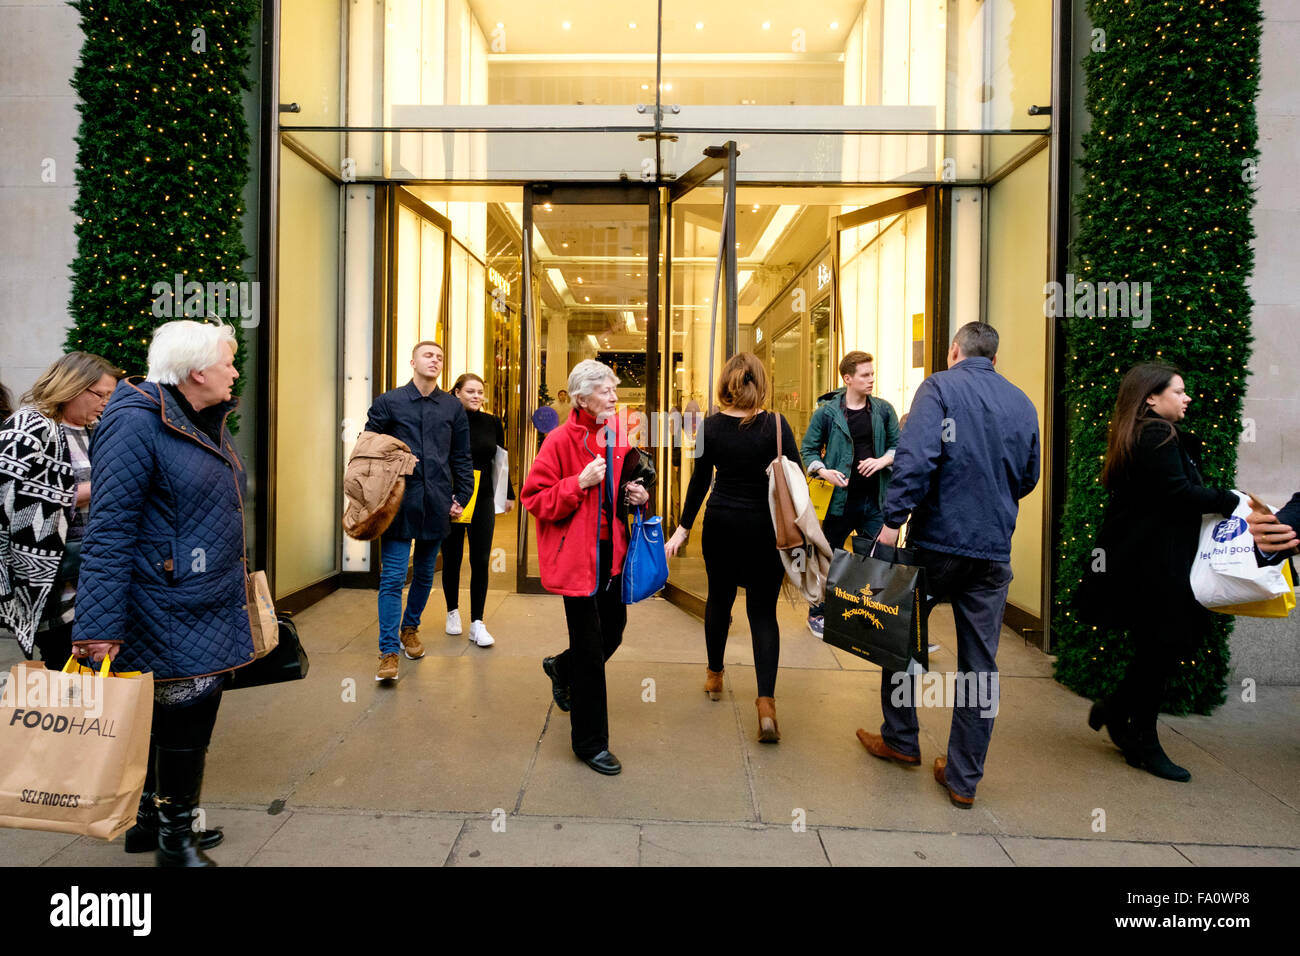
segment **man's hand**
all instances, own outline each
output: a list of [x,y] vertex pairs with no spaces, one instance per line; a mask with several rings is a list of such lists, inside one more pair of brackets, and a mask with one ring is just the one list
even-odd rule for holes
[[896,528],[882,527],[876,540],[878,543],[893,547],[896,546],[899,536],[899,529]]
[[504,513],[510,513],[513,509],[515,503],[514,499],[506,499],[504,507]]
[[453,498],[450,508],[449,513],[452,518],[458,518],[463,512],[464,508],[457,500]]
[[1300,544],[1296,531],[1290,526],[1281,524],[1275,514],[1261,512],[1252,508],[1246,519],[1258,551],[1265,553],[1275,553],[1293,550]]
[[584,489],[596,486],[604,480],[606,469],[605,459],[601,457],[592,460],[586,465],[578,477],[579,486]]
[[857,472],[864,477],[868,477],[892,465],[894,459],[890,456],[883,456],[879,458],[869,458],[861,460],[856,466]]
[[848,477],[838,470],[828,469],[823,468],[819,471],[817,476],[837,487],[847,487],[849,483]]
[[73,655],[79,658],[88,658],[96,663],[100,663],[106,654],[110,660],[114,660],[120,649],[120,644],[109,642],[86,642],[73,645]]

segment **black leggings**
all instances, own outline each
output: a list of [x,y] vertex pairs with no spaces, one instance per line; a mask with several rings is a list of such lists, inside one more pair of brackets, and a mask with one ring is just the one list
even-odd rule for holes
[[492,542],[495,525],[495,513],[491,488],[483,485],[481,481],[473,516],[469,525],[452,523],[449,533],[442,543],[442,585],[448,613],[458,608],[461,565],[465,539],[468,533],[470,557],[470,575],[471,621],[482,620],[488,587]]
[[170,749],[204,749],[209,746],[223,692],[219,687],[193,703],[172,707],[154,706],[151,738],[154,745]]
[[775,546],[775,533],[767,511],[759,514],[706,507],[703,522],[701,549],[708,577],[708,590],[705,611],[705,632],[709,670],[722,671],[733,604],[739,587],[746,589],[746,610],[751,632],[759,697],[773,697],[779,660],[779,628],[776,617],[776,605],[785,571]]

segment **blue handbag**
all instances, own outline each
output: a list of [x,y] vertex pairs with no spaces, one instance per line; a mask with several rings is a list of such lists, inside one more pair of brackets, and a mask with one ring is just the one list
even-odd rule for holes
[[622,599],[625,604],[633,604],[652,596],[662,589],[668,579],[669,573],[660,516],[643,517],[642,509],[638,507],[635,511],[630,541],[622,571]]

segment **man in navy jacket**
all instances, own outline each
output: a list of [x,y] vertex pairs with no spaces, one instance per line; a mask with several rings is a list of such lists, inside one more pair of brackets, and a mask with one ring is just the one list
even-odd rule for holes
[[[936,758],[933,773],[956,807],[970,808],[981,776],[997,709],[997,648],[1011,574],[1009,549],[1021,499],[1036,486],[1039,476],[1039,433],[1036,410],[1028,397],[994,370],[999,334],[988,324],[972,322],[958,330],[948,356],[948,369],[930,376],[918,389],[898,445],[884,509],[884,525],[878,541],[894,546],[901,526],[911,517],[910,544],[927,572],[927,611],[946,596],[953,606],[958,648],[958,687],[963,689],[954,707],[947,757]],[[910,676],[882,669],[881,702],[884,719],[880,736],[857,730],[860,741],[875,756],[911,766],[920,763],[915,697],[903,684]]]
[[[380,662],[375,680],[397,680],[399,648],[412,660],[422,657],[425,651],[418,635],[420,620],[432,586],[436,559],[441,541],[450,532],[450,518],[459,515],[473,494],[473,471],[469,447],[469,427],[464,407],[458,399],[436,387],[443,364],[443,348],[436,343],[427,341],[416,344],[411,361],[413,376],[411,383],[378,396],[370,410],[365,430],[395,437],[407,444],[419,461],[413,474],[407,477],[401,509],[381,538],[381,576],[378,600]],[[402,610],[401,595],[414,540],[414,568],[404,614]]]

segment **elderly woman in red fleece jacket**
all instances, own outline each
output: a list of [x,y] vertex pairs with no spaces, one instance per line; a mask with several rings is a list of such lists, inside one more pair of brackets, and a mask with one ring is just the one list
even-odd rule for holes
[[590,359],[575,365],[567,382],[573,408],[567,421],[547,436],[519,493],[522,504],[535,517],[542,584],[548,591],[564,596],[570,648],[555,657],[544,658],[543,668],[552,681],[554,699],[560,710],[571,711],[573,751],[597,772],[613,776],[621,771],[621,764],[608,748],[609,733],[604,665],[621,643],[626,617],[619,578],[629,541],[625,509],[646,503],[656,474],[649,458],[628,445],[615,420],[618,379],[607,365]]

